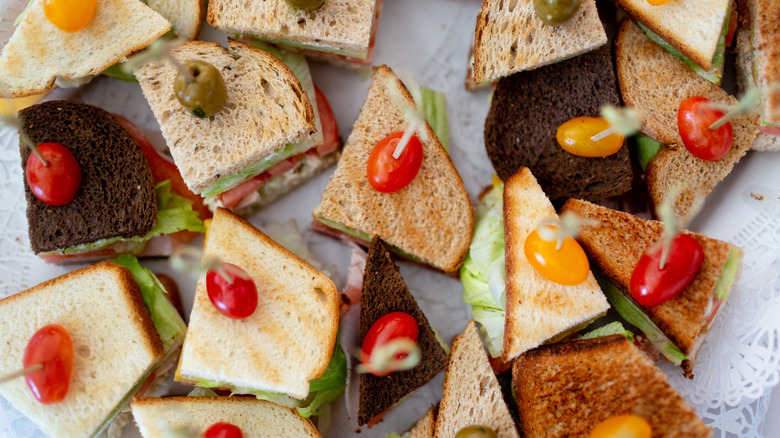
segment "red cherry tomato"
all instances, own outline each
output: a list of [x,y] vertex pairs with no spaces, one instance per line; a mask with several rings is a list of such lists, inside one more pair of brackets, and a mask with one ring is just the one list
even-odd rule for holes
[[674,298],[693,281],[703,263],[704,253],[700,243],[690,235],[680,234],[673,239],[665,266],[661,270],[660,265],[663,249],[663,243],[659,240],[649,247],[640,259],[632,274],[630,282],[630,290],[635,300],[643,306],[656,306],[664,303]]
[[678,112],[678,129],[684,145],[693,155],[704,160],[713,161],[723,158],[730,151],[733,141],[732,123],[727,123],[715,130],[708,128],[725,114],[721,111],[707,107],[709,100],[699,96],[694,96],[684,101],[680,106]]
[[218,422],[209,427],[204,434],[204,438],[243,438],[243,434],[240,428],[232,424],[224,422]]
[[258,296],[256,286],[253,280],[244,270],[237,266],[225,263],[223,267],[225,275],[230,276],[231,280],[224,278],[217,269],[210,269],[206,275],[207,290],[210,301],[221,314],[234,319],[241,319],[249,317],[256,309],[258,302]]
[[71,152],[61,144],[55,143],[43,143],[36,148],[42,154],[48,165],[43,164],[36,154],[30,154],[26,166],[26,177],[29,187],[36,198],[50,206],[61,206],[71,202],[80,188],[81,182],[81,172],[79,164]]
[[[395,339],[404,338],[417,342],[419,334],[419,328],[416,319],[409,314],[402,312],[391,312],[381,317],[371,326],[366,335],[361,348],[361,362],[367,369],[370,365],[372,352],[377,347],[382,346]],[[377,376],[384,376],[390,374],[392,370],[370,370],[368,371]],[[404,353],[400,353],[394,358],[401,361],[408,355]]]
[[44,404],[50,404],[62,401],[67,395],[72,374],[74,351],[70,336],[62,326],[55,324],[42,327],[34,334],[27,345],[23,359],[24,368],[40,364],[44,367],[25,376],[28,386],[37,400]]
[[419,139],[413,135],[397,160],[392,156],[399,141],[403,135],[403,131],[389,135],[378,143],[372,151],[368,159],[367,168],[368,181],[375,190],[384,193],[392,193],[400,190],[410,184],[420,170],[423,158],[423,148]]

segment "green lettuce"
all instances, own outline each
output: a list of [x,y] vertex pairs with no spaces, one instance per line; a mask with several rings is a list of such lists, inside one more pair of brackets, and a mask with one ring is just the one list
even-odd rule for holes
[[[372,237],[366,233],[356,230],[334,221],[320,217],[315,217],[316,220],[331,228],[370,244]],[[385,242],[386,247],[405,258],[414,261],[421,262],[423,261],[395,246],[389,244]]]
[[678,367],[687,356],[670,340],[666,336],[646,314],[629,298],[612,283],[599,271],[594,269],[594,275],[611,306],[630,324],[642,331],[655,348],[660,351],[663,355]]
[[364,51],[351,50],[346,48],[337,48],[322,46],[317,46],[284,39],[274,39],[261,37],[249,34],[235,35],[238,37],[249,37],[269,43],[279,45],[287,46],[302,50],[308,50],[327,53],[335,54],[358,59],[367,59],[368,55],[368,48]]
[[222,388],[231,390],[231,395],[238,394],[248,394],[253,395],[260,399],[267,400],[287,407],[296,408],[300,415],[305,418],[323,414],[318,409],[327,403],[331,403],[343,394],[346,388],[346,379],[347,373],[346,356],[340,345],[340,329],[338,331],[333,354],[325,371],[321,377],[310,381],[309,396],[304,400],[298,400],[281,393],[267,392],[245,387],[237,387],[227,382],[214,381],[203,379],[192,379],[197,386],[205,388]]
[[634,343],[634,337],[632,332],[624,328],[620,322],[616,321],[595,329],[581,336],[579,339],[589,339],[617,334],[624,335],[630,342]]
[[497,181],[489,192],[482,198],[477,206],[474,236],[465,260],[460,270],[463,287],[463,300],[472,307],[472,318],[478,325],[490,355],[496,358],[500,355],[503,343],[505,312],[505,275],[504,248],[503,183]]
[[166,296],[167,292],[156,276],[149,269],[142,267],[136,258],[131,255],[121,255],[112,261],[124,267],[130,271],[139,288],[146,306],[149,311],[151,318],[164,345],[166,352],[176,345],[183,337],[187,327],[178,312]]
[[692,70],[711,82],[717,84],[721,82],[721,78],[725,57],[725,39],[728,29],[730,14],[730,7],[729,7],[717,46],[711,62],[712,66],[710,71],[706,71],[691,60],[674,47],[659,36],[640,23],[637,23],[655,43],[663,47],[669,53],[679,58]]
[[639,163],[643,171],[646,171],[647,165],[664,146],[664,144],[656,141],[649,137],[643,134],[639,134],[633,138],[637,149]]
[[421,87],[422,91],[423,106],[426,113],[426,119],[446,151],[449,152],[449,139],[446,94],[436,91],[426,87]]
[[146,242],[155,237],[175,233],[181,231],[188,231],[201,233],[205,232],[205,228],[197,212],[192,209],[192,201],[177,194],[172,191],[170,179],[156,184],[155,189],[157,196],[157,224],[146,234],[142,236],[108,238],[85,244],[71,246],[62,250],[51,251],[43,254],[73,254],[90,251],[110,246],[119,243],[126,244],[123,252],[134,253],[142,251]]

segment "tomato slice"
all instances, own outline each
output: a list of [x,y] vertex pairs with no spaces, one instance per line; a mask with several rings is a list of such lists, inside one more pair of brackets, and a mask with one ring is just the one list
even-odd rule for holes
[[326,155],[335,151],[339,148],[341,142],[339,136],[338,125],[328,100],[319,88],[315,84],[316,101],[322,127],[323,139],[323,143],[316,148],[319,155]]
[[251,179],[217,196],[217,199],[220,200],[225,208],[231,208],[236,206],[246,197],[260,188],[271,178],[271,174],[267,172],[263,172],[262,174],[258,175]]
[[731,11],[729,19],[728,29],[727,33],[725,37],[725,46],[727,47],[731,46],[733,38],[736,32],[738,25],[738,9],[732,1]]
[[710,126],[723,116],[723,112],[709,107],[709,100],[700,96],[694,96],[684,101],[680,106],[678,112],[678,129],[684,145],[693,155],[704,160],[713,161],[718,160],[727,155],[732,146],[733,139],[732,123],[727,123],[716,129],[710,129]]
[[[391,312],[379,318],[369,329],[364,339],[361,349],[361,361],[364,366],[369,367],[371,363],[371,356],[375,348],[383,346],[392,340],[405,338],[417,342],[419,334],[419,328],[416,320],[409,314],[402,312]],[[377,376],[384,376],[390,374],[393,370],[374,370],[368,369],[370,373]],[[395,358],[399,360],[403,359],[406,355],[400,352]]]
[[391,193],[399,191],[411,183],[418,173],[421,167],[423,159],[423,147],[417,136],[413,135],[400,155],[397,159],[392,156],[404,132],[397,132],[386,137],[378,142],[370,154],[367,164],[367,174],[370,185],[376,190],[383,193]]
[[155,183],[170,180],[172,189],[177,194],[193,202],[193,210],[197,211],[201,219],[206,219],[212,217],[212,213],[203,203],[202,197],[191,192],[184,181],[176,165],[164,157],[156,150],[142,130],[127,118],[117,114],[112,114],[119,123],[134,139],[139,144],[150,167]]
[[660,267],[664,243],[660,240],[651,245],[642,256],[633,271],[630,282],[630,291],[635,300],[643,306],[656,306],[664,303],[674,298],[693,281],[700,269],[704,259],[704,253],[701,244],[694,238],[686,234],[678,234],[672,241],[667,262],[663,268]]

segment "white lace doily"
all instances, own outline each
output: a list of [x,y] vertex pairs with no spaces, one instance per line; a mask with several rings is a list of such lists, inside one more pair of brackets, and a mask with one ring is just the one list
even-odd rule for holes
[[[719,436],[760,436],[771,392],[780,377],[780,216],[780,174],[780,154],[749,154],[728,179],[717,187],[692,225],[692,229],[741,246],[745,252],[742,275],[701,350],[692,381],[684,379],[677,367],[661,365],[672,383]],[[421,84],[447,92],[452,157],[473,200],[490,179],[493,170],[483,146],[483,123],[489,107],[488,91],[468,92],[463,87],[468,56],[479,0],[396,0],[384,2],[374,61],[412,73]],[[16,134],[5,127],[0,130],[0,264],[0,297],[8,296],[72,269],[45,265],[29,252],[21,171]],[[412,265],[402,264],[401,273],[434,327],[448,340],[461,332],[469,316],[468,307],[461,301],[461,284],[447,277]],[[349,424],[342,401],[335,404],[329,437],[383,436],[386,432],[407,430],[427,408],[441,398],[442,374],[389,414],[382,423],[358,435]],[[313,65],[314,76],[330,100],[345,140],[365,98],[368,81],[365,76],[345,72],[329,66]],[[130,118],[145,130],[159,129],[137,85],[100,78],[78,93],[79,99]],[[304,228],[329,178],[323,174],[252,218],[253,223],[285,222],[293,217]],[[42,437],[36,428],[0,397],[0,437]],[[308,232],[304,235],[319,259],[338,262],[341,278],[346,278],[349,250],[330,239]],[[10,36],[11,24],[23,7],[22,0],[0,0],[0,47]],[[179,282],[187,308],[194,289],[194,281],[170,270],[165,261],[143,262],[156,271],[171,273]],[[139,436],[133,426],[125,428],[125,436]],[[212,30],[205,36],[224,38]]]

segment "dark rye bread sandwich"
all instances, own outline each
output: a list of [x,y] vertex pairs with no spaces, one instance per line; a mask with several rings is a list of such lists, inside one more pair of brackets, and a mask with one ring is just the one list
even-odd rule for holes
[[359,425],[371,424],[381,418],[382,414],[402,401],[402,399],[428,382],[447,366],[447,354],[437,339],[437,335],[406,286],[382,240],[375,236],[367,254],[361,301],[360,328],[360,346],[371,326],[381,317],[392,312],[405,312],[416,319],[419,330],[418,345],[421,352],[421,359],[417,367],[404,371],[397,371],[381,377],[368,373],[361,374],[358,420]]
[[[45,261],[53,263],[69,263],[108,259],[123,254],[147,257],[170,255],[176,248],[189,242],[200,233],[205,231],[198,213],[187,196],[193,196],[173,180],[180,177],[172,163],[166,162],[154,149],[139,129],[130,122],[94,106],[74,101],[50,101],[26,108],[19,113],[21,128],[33,144],[59,143],[71,152],[78,163],[81,173],[81,183],[72,201],[62,206],[48,206],[33,194],[25,177],[24,182],[31,249]],[[26,145],[20,143],[21,164],[24,173],[31,151]],[[157,170],[152,169],[148,160],[153,160]]]
[[699,234],[684,232],[697,240],[704,251],[704,261],[696,277],[677,297],[657,306],[642,306],[633,299],[630,290],[630,281],[634,269],[647,248],[663,236],[664,228],[661,222],[643,219],[633,215],[578,200],[568,200],[560,212],[572,212],[579,216],[597,221],[598,225],[582,227],[577,238],[594,265],[603,273],[599,281],[610,303],[625,320],[643,332],[654,353],[660,353],[675,364],[681,366],[685,375],[692,378],[695,359],[714,320],[728,297],[738,275],[742,257],[742,250],[734,245]]
[[619,106],[620,100],[610,52],[606,47],[574,58],[503,78],[498,82],[484,128],[485,143],[488,155],[499,177],[505,181],[523,167],[530,168],[547,195],[552,201],[578,198],[597,201],[621,195],[631,189],[632,171],[628,150],[625,145],[615,154],[602,158],[577,157],[562,149],[555,138],[559,126],[570,119],[583,116],[598,117],[600,107],[608,104]]
[[641,417],[651,425],[653,437],[710,437],[712,432],[668,382],[665,375],[637,348],[621,334],[540,347],[525,353],[516,359],[513,366],[513,386],[517,401],[523,435],[525,438],[587,436],[596,425],[614,415],[631,414]]
[[[60,143],[72,152],[81,167],[82,183],[79,192],[72,202],[63,206],[48,206],[32,194],[26,178],[24,182],[31,247],[36,254],[119,236],[128,237],[145,234],[157,224],[157,201],[152,174],[140,148],[133,138],[116,120],[111,114],[97,107],[73,101],[50,101],[22,110],[19,115],[24,130],[35,145],[50,142]],[[21,144],[22,169],[26,166],[31,150]]]

